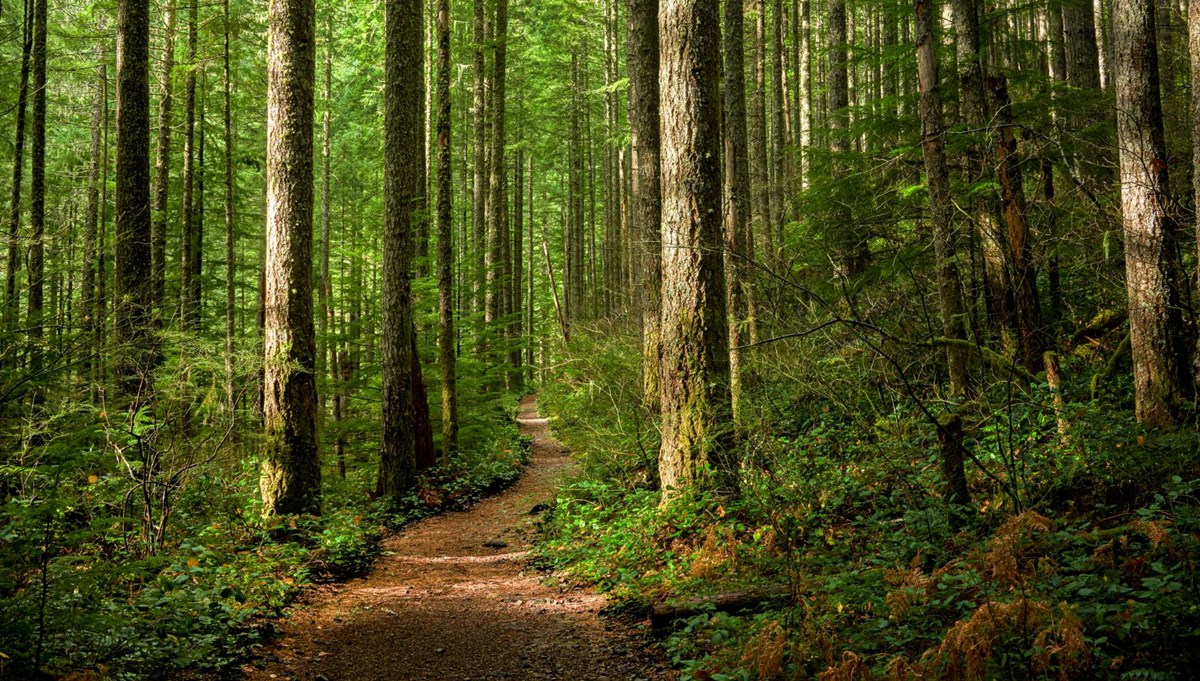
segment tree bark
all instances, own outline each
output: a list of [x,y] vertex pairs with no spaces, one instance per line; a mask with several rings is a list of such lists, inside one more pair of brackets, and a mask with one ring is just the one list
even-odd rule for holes
[[[319,258],[320,265],[318,291],[318,339],[317,372],[318,380],[328,379],[330,384],[336,381],[335,370],[331,370],[329,329],[333,322],[332,287],[330,264],[331,238],[331,189],[332,121],[333,98],[332,93],[332,64],[335,47],[333,39],[332,12],[328,12],[326,16],[325,36],[324,85],[324,108],[322,120],[321,185],[321,232]],[[326,411],[326,396],[328,391],[320,391],[320,406],[318,412],[318,423],[323,423]]]
[[437,155],[438,171],[437,236],[439,323],[439,360],[442,382],[442,443],[445,456],[454,453],[458,446],[458,411],[453,284],[453,203],[450,71],[452,67],[450,26],[451,16],[450,0],[437,0]]
[[195,294],[199,275],[193,268],[198,261],[197,217],[195,213],[195,197],[196,175],[195,169],[196,109],[196,90],[198,23],[198,0],[189,0],[188,13],[188,30],[187,75],[185,85],[185,107],[184,122],[182,194],[182,216],[180,300],[180,323],[184,330],[197,331],[199,299]]
[[[951,198],[949,175],[945,153],[945,131],[933,31],[934,9],[932,0],[918,0],[915,4],[915,31],[924,159],[929,196],[943,334],[947,339],[966,340],[960,276],[957,266],[958,237]],[[964,348],[951,344],[946,347],[951,395],[962,398],[971,394],[971,383],[966,352]]]
[[485,19],[485,0],[474,0],[473,35],[474,50],[473,61],[474,76],[473,95],[473,208],[472,212],[473,256],[473,308],[478,320],[475,331],[477,349],[482,335],[482,322],[485,310],[486,271],[485,266],[487,183],[489,177],[486,158],[487,149],[486,84],[486,62],[484,49],[486,40]]
[[[488,224],[487,229],[486,264],[487,276],[485,322],[492,328],[504,317],[505,301],[504,267],[507,236],[507,168],[505,162],[505,82],[507,23],[507,0],[495,0],[494,45],[494,71],[491,78],[492,120],[489,160],[489,195],[487,209]],[[502,347],[504,335],[497,327],[488,331],[494,331],[493,342]],[[491,361],[498,363],[504,358],[501,347],[495,347]]]
[[728,335],[722,254],[719,79],[720,75],[720,28],[712,19],[719,10],[718,0],[662,0],[659,13],[661,44],[660,71],[663,199],[662,392],[662,443],[659,455],[659,473],[665,501],[693,486],[729,488],[736,470],[726,458],[730,455],[730,411]]
[[6,276],[6,291],[4,315],[4,328],[10,332],[15,332],[19,324],[19,301],[17,291],[17,275],[20,265],[19,237],[21,206],[21,189],[24,167],[25,126],[28,97],[28,83],[33,45],[34,19],[34,0],[25,0],[22,53],[15,126],[15,142],[13,156],[13,175],[8,236],[8,252]]
[[[85,359],[79,373],[90,383],[94,377],[93,371],[99,351],[99,320],[96,314],[97,282],[98,235],[101,227],[100,218],[100,207],[102,159],[105,150],[102,146],[106,111],[105,91],[106,69],[105,42],[100,40],[97,47],[95,72],[96,76],[89,144],[89,168],[87,192],[87,210],[85,218],[83,277],[80,304],[82,308],[83,331],[86,340],[84,346]],[[101,33],[105,30],[104,14],[100,12],[96,29]]]
[[1170,426],[1179,423],[1181,402],[1192,391],[1187,376],[1174,221],[1169,213],[1168,178],[1158,71],[1154,5],[1140,0],[1115,0],[1113,5],[1116,69],[1117,125],[1122,206],[1125,238],[1126,282],[1136,398],[1136,414],[1139,422],[1152,426]]
[[225,245],[225,346],[224,350],[225,368],[225,395],[227,408],[234,414],[236,407],[236,398],[234,380],[235,308],[236,245],[235,220],[235,180],[233,160],[233,150],[232,105],[231,101],[232,81],[230,46],[231,16],[230,11],[230,0],[223,0],[223,109],[225,205],[224,209]]
[[268,72],[267,207],[264,318],[264,422],[266,438],[261,486],[265,514],[319,513],[321,473],[316,423],[315,344],[312,305],[313,141],[315,50],[314,0],[270,0],[268,10]]
[[744,54],[744,15],[742,2],[726,2],[724,22],[724,75],[723,122],[724,139],[723,168],[723,195],[726,290],[728,301],[730,359],[730,388],[732,413],[736,423],[741,414],[741,346],[745,344],[742,331],[747,323],[748,309],[744,288],[746,250],[743,241],[747,231],[747,215],[750,211],[750,188],[747,148],[746,92]]
[[[29,366],[31,374],[38,375],[42,367],[44,287],[45,184],[47,83],[46,65],[47,59],[47,0],[34,0],[34,22],[32,56],[33,102],[31,133],[30,214],[31,239],[28,256],[29,278],[28,304],[26,325],[30,341]],[[36,401],[43,391],[37,390],[34,394]]]
[[397,498],[415,488],[417,471],[416,450],[417,413],[414,408],[414,368],[413,323],[411,292],[416,212],[420,203],[421,155],[417,152],[420,145],[422,88],[421,0],[386,0],[386,59],[384,97],[384,179],[383,286],[381,340],[382,344],[382,444],[377,494]]
[[659,88],[658,0],[630,0],[628,17],[627,65],[630,85],[628,102],[633,170],[633,230],[640,245],[637,262],[639,317],[641,338],[642,396],[644,406],[652,413],[659,411],[660,385],[661,232]]
[[160,317],[165,316],[165,266],[170,176],[171,139],[173,88],[175,13],[175,0],[168,0],[163,14],[165,18],[163,45],[163,58],[161,74],[162,88],[159,104],[157,126],[155,173],[153,188],[151,262],[153,306]]
[[[830,0],[828,21],[830,78],[829,83],[829,113],[830,147],[834,157],[831,161],[831,170],[835,183],[843,180],[842,158],[850,151],[849,126],[849,109],[848,38],[845,0]],[[868,245],[858,229],[852,223],[852,217],[847,206],[837,206],[834,210],[834,224],[829,228],[833,231],[835,274],[844,277],[859,273],[866,267],[868,259]]]
[[747,215],[747,233],[762,243],[765,261],[770,265],[774,264],[775,245],[773,239],[774,232],[771,219],[769,164],[766,93],[767,87],[765,17],[765,0],[749,0],[750,16],[754,23],[753,32],[753,86],[748,107],[747,131],[748,135],[749,191],[750,203]]
[[116,368],[121,391],[125,397],[134,398],[135,409],[142,401],[149,386],[148,379],[152,314],[150,245],[151,239],[151,211],[149,189],[149,0],[120,0],[118,7],[116,51],[117,70],[116,103],[115,290]]
[[1002,75],[987,78],[988,95],[991,102],[996,165],[1005,219],[1008,227],[1006,260],[1009,266],[1010,296],[1012,297],[1024,368],[1032,374],[1041,371],[1046,342],[1042,328],[1036,281],[1037,275],[1032,263],[1032,242],[1028,223],[1022,173],[1015,139],[1012,132],[1014,124],[1006,81]]

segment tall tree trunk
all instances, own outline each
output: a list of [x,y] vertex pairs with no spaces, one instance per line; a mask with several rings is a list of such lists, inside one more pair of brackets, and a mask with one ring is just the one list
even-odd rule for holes
[[991,102],[996,165],[1005,219],[1008,226],[1007,244],[1009,251],[1006,256],[1010,269],[1010,285],[1022,353],[1023,365],[1031,374],[1042,370],[1045,346],[1036,281],[1037,275],[1032,263],[1032,241],[1026,214],[1026,202],[1017,143],[1012,132],[1014,124],[1005,78],[1001,75],[987,78],[988,92]]
[[[944,337],[954,341],[966,341],[960,274],[957,268],[958,235],[954,220],[954,208],[951,201],[949,174],[945,154],[945,131],[933,31],[934,11],[932,0],[917,0],[915,7],[915,30],[924,158],[929,196],[935,254],[937,261],[937,279]],[[951,395],[964,398],[972,392],[966,350],[962,345],[951,343],[946,349]]]
[[225,345],[224,349],[225,369],[225,396],[227,408],[233,413],[236,407],[236,398],[234,380],[235,304],[236,247],[234,190],[235,184],[233,153],[232,105],[231,100],[232,80],[230,46],[231,21],[230,0],[222,0],[223,19],[223,108],[225,205],[224,209],[225,245]]
[[661,224],[659,89],[658,0],[630,0],[628,20],[627,62],[630,86],[628,103],[633,171],[633,227],[639,247],[637,267],[642,359],[643,404],[652,413],[657,412],[660,404],[661,272]]
[[437,237],[439,320],[439,360],[442,382],[442,438],[444,454],[449,455],[457,450],[459,429],[455,341],[455,308],[453,294],[453,185],[451,157],[452,146],[450,73],[451,67],[450,0],[437,0],[437,153],[438,170]]
[[180,317],[181,328],[196,331],[194,312],[198,303],[193,298],[194,281],[199,275],[191,269],[196,261],[198,241],[196,234],[195,195],[195,142],[197,50],[198,34],[198,0],[189,0],[188,13],[188,47],[187,54],[188,66],[185,88],[185,103],[183,152],[184,160],[182,183],[182,219],[180,299]]
[[511,255],[509,259],[509,307],[508,340],[509,346],[508,359],[511,369],[509,373],[509,388],[517,391],[522,387],[524,379],[522,341],[522,319],[524,315],[523,298],[524,269],[523,256],[524,206],[524,109],[522,97],[518,115],[517,148],[514,161],[514,183]]
[[422,97],[422,46],[420,40],[422,21],[422,0],[386,0],[386,59],[384,101],[385,115],[384,170],[383,297],[381,338],[382,342],[382,445],[377,492],[381,496],[396,498],[414,489],[417,472],[416,447],[417,414],[414,408],[414,359],[411,284],[414,250],[414,226],[421,193],[420,112]]
[[773,40],[771,56],[772,112],[771,149],[772,168],[769,197],[771,216],[769,223],[773,232],[770,242],[775,245],[774,253],[767,254],[777,270],[781,262],[784,224],[788,218],[788,203],[785,199],[790,181],[787,171],[787,148],[785,120],[786,91],[785,86],[785,55],[783,43],[783,23],[784,7],[783,0],[774,0],[773,25]]
[[799,4],[799,62],[797,80],[799,90],[798,95],[798,140],[800,164],[800,189],[807,190],[809,182],[812,135],[812,107],[813,103],[811,29],[811,4],[809,0],[796,0]]
[[749,0],[751,9],[750,18],[754,21],[753,36],[753,60],[752,69],[754,80],[748,110],[749,157],[749,181],[751,205],[747,217],[748,232],[762,242],[765,261],[773,267],[776,247],[773,239],[774,233],[771,217],[767,113],[767,89],[765,17],[766,9],[765,0]]
[[[1188,0],[1188,16],[1187,20],[1189,43],[1189,60],[1191,79],[1191,123],[1193,204],[1200,208],[1200,0]],[[1196,240],[1197,254],[1200,255],[1200,210],[1196,210],[1194,230]],[[1200,384],[1200,355],[1196,361],[1198,374],[1196,378]],[[1200,291],[1200,270],[1197,270],[1197,290]]]
[[13,175],[8,234],[8,253],[6,275],[6,291],[4,315],[4,328],[10,332],[15,332],[19,324],[19,301],[17,291],[17,273],[20,266],[19,232],[20,228],[21,189],[24,167],[25,126],[28,95],[28,83],[33,44],[34,14],[34,0],[25,0],[22,52],[16,116],[15,143],[13,155]]
[[[332,93],[332,67],[334,47],[332,23],[332,12],[327,12],[325,30],[324,89],[324,108],[322,122],[321,232],[319,257],[318,313],[318,339],[317,372],[318,379],[328,379],[331,385],[336,381],[335,370],[331,370],[329,333],[333,320],[331,272],[330,267],[332,119],[333,100]],[[320,391],[320,407],[318,413],[319,425],[323,423],[326,411],[327,391]]]
[[151,213],[149,189],[149,0],[119,0],[118,7],[116,54],[116,145],[115,232],[116,272],[114,298],[117,351],[117,373],[123,395],[135,398],[135,407],[147,396],[140,394],[149,389],[148,377],[152,314],[150,255]]
[[[106,109],[105,93],[106,65],[105,41],[99,41],[96,52],[96,77],[90,133],[89,154],[90,158],[87,193],[87,211],[85,216],[83,277],[80,304],[82,308],[83,332],[85,336],[84,353],[85,359],[79,373],[90,383],[94,377],[93,368],[97,365],[99,321],[96,315],[96,302],[98,235],[100,228],[100,206],[102,158],[105,151],[102,146]],[[96,30],[102,34],[105,28],[104,13],[99,13]]]
[[747,151],[746,92],[744,54],[744,5],[741,1],[726,2],[724,22],[724,115],[723,194],[726,290],[728,301],[730,357],[730,389],[732,413],[736,423],[741,415],[741,345],[745,344],[743,330],[747,323],[748,309],[745,293],[746,251],[743,241],[747,231],[747,218],[750,211],[749,173]]
[[[999,330],[1004,347],[1012,346],[1015,334],[1015,318],[1014,305],[1009,290],[1008,268],[1003,243],[1004,239],[998,222],[995,196],[990,190],[977,192],[973,208],[983,267],[983,297],[990,326]],[[970,129],[984,129],[990,124],[987,113],[978,17],[978,0],[952,0],[959,81],[962,101],[961,108],[964,121]],[[974,185],[986,181],[988,165],[982,144],[972,142],[967,149],[968,180]]]
[[151,260],[152,294],[154,309],[160,317],[166,317],[165,300],[165,267],[170,177],[170,170],[173,87],[175,16],[175,0],[167,0],[164,12],[165,20],[163,44],[163,58],[161,75],[162,87],[158,110],[155,173],[153,188]]
[[261,486],[265,514],[319,513],[321,474],[316,423],[315,344],[312,305],[313,139],[315,54],[314,0],[270,0],[268,10],[268,74],[267,205],[264,319],[264,423],[266,437]]
[[[505,245],[507,234],[507,168],[505,162],[505,80],[507,25],[507,0],[495,0],[494,45],[494,71],[491,79],[492,115],[491,146],[489,157],[489,186],[486,260],[487,276],[486,299],[486,321],[490,328],[503,318],[505,289],[504,275]],[[502,348],[496,348],[494,362],[503,357]],[[503,333],[495,333],[495,342],[502,343]]]
[[1066,51],[1068,80],[1073,87],[1094,90],[1100,88],[1100,74],[1093,0],[1060,0],[1063,20],[1064,36],[1064,43]]
[[[31,239],[28,257],[29,269],[29,287],[26,325],[30,341],[29,366],[31,374],[38,375],[42,367],[44,287],[45,183],[47,83],[46,69],[47,53],[47,0],[34,0],[34,22],[32,60],[33,92],[33,113],[31,131],[31,158],[30,213]],[[38,390],[34,394],[37,400],[43,391]]]
[[[718,0],[662,0],[659,15],[661,41],[660,86],[662,107],[663,267],[662,323],[662,441],[659,457],[660,483],[666,500],[694,486],[728,488],[733,482],[736,469],[731,463],[730,430],[729,355],[722,252],[719,79],[720,75],[720,28],[712,18],[718,16]],[[708,478],[710,466],[717,474]]]
[[480,347],[485,307],[486,273],[486,216],[488,171],[486,159],[487,150],[486,75],[485,43],[486,39],[485,14],[485,0],[474,0],[473,37],[474,48],[473,63],[474,74],[473,95],[473,207],[472,215],[473,253],[473,310],[477,316],[475,332],[476,348]]
[[1168,426],[1178,424],[1182,399],[1192,391],[1186,376],[1187,366],[1181,310],[1180,282],[1177,265],[1176,225],[1167,210],[1169,184],[1159,83],[1154,4],[1140,0],[1115,0],[1113,5],[1116,69],[1117,125],[1122,206],[1124,221],[1126,276],[1137,417],[1139,422],[1152,426]]
[[[834,157],[831,162],[832,175],[835,182],[842,182],[844,175],[842,158],[850,151],[850,140],[848,136],[850,95],[849,86],[847,17],[845,0],[830,0],[828,21],[830,78],[829,83],[829,113],[830,147]],[[849,276],[859,273],[866,267],[868,258],[868,244],[854,224],[848,206],[839,206],[835,211],[831,227],[834,246],[835,273],[839,276]]]

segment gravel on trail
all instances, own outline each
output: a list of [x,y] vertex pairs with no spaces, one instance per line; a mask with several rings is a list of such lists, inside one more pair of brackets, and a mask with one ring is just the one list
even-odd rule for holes
[[665,681],[676,677],[645,631],[625,619],[600,615],[607,600],[593,590],[565,583],[528,566],[530,548],[535,539],[538,506],[552,500],[561,480],[574,470],[575,463],[547,433],[547,421],[538,415],[533,396],[523,398],[518,419],[522,433],[534,437],[529,467],[512,487],[461,512],[450,512],[424,520],[383,541],[383,554],[367,577],[312,590],[280,626],[280,635],[243,668],[244,678],[306,681],[411,680],[478,681],[508,679],[534,680]]

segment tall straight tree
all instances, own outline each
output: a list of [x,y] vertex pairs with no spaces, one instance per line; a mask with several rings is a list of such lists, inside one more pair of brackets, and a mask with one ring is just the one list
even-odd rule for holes
[[[497,324],[505,313],[506,284],[504,274],[506,257],[507,227],[507,167],[505,161],[505,130],[507,29],[508,17],[507,0],[495,0],[495,19],[493,25],[494,60],[490,86],[492,126],[488,161],[489,177],[488,183],[486,265],[487,272],[486,291],[486,320],[489,325]],[[496,359],[504,356],[497,351]]]
[[46,210],[45,205],[45,188],[47,80],[46,70],[47,54],[47,0],[34,0],[34,20],[32,62],[33,88],[33,114],[31,130],[31,150],[30,215],[31,238],[28,255],[29,282],[27,318],[26,324],[31,342],[29,357],[30,371],[35,374],[40,373],[42,362],[43,314],[44,302],[44,246]]
[[915,4],[915,30],[924,158],[929,196],[943,334],[950,342],[946,349],[952,395],[966,397],[971,391],[967,360],[967,350],[961,343],[966,341],[960,274],[957,268],[957,232],[954,222],[954,209],[951,201],[949,175],[945,153],[945,132],[933,30],[934,8],[932,0],[917,0]]
[[[850,151],[850,140],[848,136],[850,94],[848,60],[847,10],[845,0],[830,0],[828,20],[830,77],[829,82],[829,110],[830,148],[834,155],[831,166],[834,180],[839,181],[845,173],[841,166],[845,161],[838,159]],[[849,209],[843,205],[835,208],[831,230],[836,273],[843,276],[856,274],[866,266],[868,257],[867,244],[853,224]]]
[[[100,220],[101,168],[104,151],[102,145],[106,111],[106,94],[105,89],[106,67],[105,42],[100,40],[97,47],[96,62],[96,76],[89,144],[89,166],[87,196],[87,212],[85,218],[83,282],[80,303],[83,308],[83,330],[87,338],[85,349],[88,351],[80,373],[90,381],[92,377],[92,368],[95,364],[95,356],[99,351],[99,320],[96,314],[97,283],[98,235],[101,225]],[[98,17],[97,30],[102,33],[105,25],[103,12]]]
[[223,97],[224,173],[225,195],[224,217],[225,257],[225,345],[224,349],[225,371],[225,394],[227,407],[232,413],[235,408],[234,363],[235,327],[235,304],[236,248],[234,191],[235,181],[233,158],[232,89],[231,55],[231,23],[230,0],[222,0],[223,24],[223,76],[222,81]]
[[628,102],[633,170],[633,222],[639,248],[637,267],[642,353],[643,403],[649,411],[656,412],[659,407],[660,382],[661,234],[659,88],[658,0],[630,0],[628,15],[628,38],[627,57],[630,88]]
[[414,234],[421,193],[422,158],[419,149],[421,144],[422,68],[422,0],[388,0],[385,6],[384,163],[384,200],[382,329],[382,411],[381,456],[377,491],[380,496],[397,497],[411,490],[416,483],[417,467],[417,415],[414,409],[413,388],[415,379],[413,328],[411,281],[415,249]]
[[188,11],[188,25],[187,74],[185,86],[184,136],[182,190],[182,231],[180,305],[180,321],[183,329],[196,330],[199,319],[198,280],[199,273],[193,269],[199,262],[198,217],[196,213],[196,113],[197,107],[196,88],[197,82],[198,0],[189,0]]
[[[487,152],[486,73],[485,45],[487,32],[485,22],[485,0],[473,0],[473,138],[472,143],[473,181],[472,235],[474,244],[473,255],[472,309],[482,321],[485,304],[486,273],[485,269],[486,215],[488,175],[486,157]],[[476,337],[481,330],[477,324]]]
[[172,117],[175,19],[175,0],[167,0],[164,15],[163,57],[161,74],[162,88],[159,102],[157,128],[157,145],[153,194],[151,259],[153,303],[160,317],[164,316],[167,230],[170,171]]
[[728,299],[730,358],[730,389],[732,410],[735,421],[740,415],[741,379],[740,347],[743,343],[742,329],[747,321],[748,308],[744,289],[745,263],[745,238],[748,231],[747,218],[750,211],[749,173],[747,151],[747,135],[744,36],[744,3],[735,1],[725,3],[724,30],[724,104],[723,204],[726,253],[725,261]]
[[28,96],[28,83],[33,44],[34,14],[34,0],[25,0],[24,6],[23,39],[15,128],[15,142],[13,156],[13,174],[10,210],[7,239],[8,243],[5,308],[3,316],[5,329],[14,333],[19,323],[19,303],[17,291],[17,272],[20,266],[19,234],[21,209],[21,190],[24,168],[25,127]]
[[749,194],[752,204],[746,215],[750,233],[762,241],[767,262],[773,262],[774,247],[771,217],[767,114],[767,74],[766,63],[767,57],[765,25],[766,0],[749,0],[753,23],[753,88],[748,109],[748,130]]
[[450,0],[437,0],[437,183],[437,268],[439,311],[439,361],[442,379],[442,432],[443,452],[447,454],[457,451],[458,429],[458,411],[456,362],[455,307],[453,285],[454,252],[452,214],[453,208],[451,102],[450,79],[451,61]]
[[1191,392],[1187,371],[1174,218],[1169,214],[1168,171],[1160,92],[1154,4],[1140,0],[1114,0],[1113,7],[1116,65],[1117,125],[1122,208],[1124,222],[1126,278],[1137,415],[1139,422],[1153,426],[1169,426],[1179,423],[1181,400]]
[[313,148],[315,49],[315,10],[313,0],[270,0],[268,8],[267,153],[267,209],[264,292],[264,385],[263,416],[266,439],[260,488],[265,514],[319,513],[321,474],[316,420],[315,343],[312,292]]
[[659,13],[661,58],[659,76],[661,98],[663,267],[661,371],[662,441],[659,456],[660,483],[666,500],[693,486],[725,487],[734,470],[728,461],[731,409],[728,344],[722,235],[720,143],[720,27],[712,18],[718,16],[719,0],[662,0]]
[[116,174],[115,197],[115,333],[118,353],[116,368],[121,390],[125,396],[137,398],[148,385],[147,380],[152,314],[151,265],[151,220],[149,164],[149,0],[120,0],[118,7],[116,50]]

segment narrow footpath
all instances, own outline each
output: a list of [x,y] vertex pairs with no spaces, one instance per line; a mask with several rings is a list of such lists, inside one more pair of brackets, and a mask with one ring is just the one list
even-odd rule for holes
[[521,432],[534,438],[529,466],[515,486],[464,511],[448,513],[418,523],[383,542],[384,554],[366,577],[312,592],[281,625],[282,633],[255,663],[244,668],[247,679],[293,679],[299,681],[417,680],[470,681],[509,679],[536,680],[657,681],[675,678],[664,660],[647,647],[645,636],[622,620],[600,616],[606,598],[591,590],[568,586],[527,566],[529,550],[535,538],[536,506],[552,500],[560,483],[575,465],[559,443],[547,435],[547,421],[539,416],[532,395],[521,402],[519,418]]

